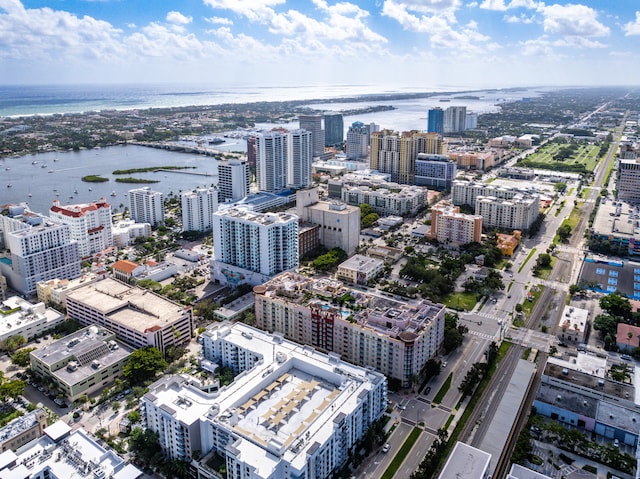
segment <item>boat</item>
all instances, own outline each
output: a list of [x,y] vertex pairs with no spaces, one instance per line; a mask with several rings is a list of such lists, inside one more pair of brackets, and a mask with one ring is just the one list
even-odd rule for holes
[[115,197],[117,195],[115,191],[112,191],[110,195],[110,196]]
[[216,137],[215,137],[207,142],[211,145],[215,145],[225,143],[225,142],[224,138]]
[[6,167],[5,170],[8,171],[10,170],[10,167]]
[[74,198],[73,195],[69,195],[69,199],[73,199]]
[[92,191],[92,188],[90,187],[89,186],[88,191]]
[[32,165],[36,165],[38,162],[39,161],[36,160],[32,161]]
[[57,162],[58,160],[58,158],[56,158],[52,161]]
[[74,190],[74,194],[78,194],[78,191],[76,187]]
[[12,184],[7,184],[7,188],[11,188],[12,186]]
[[48,173],[54,173],[54,170],[49,170]]
[[32,197],[33,196],[30,192],[28,195],[28,197]]
[[41,168],[46,168],[47,166],[48,165],[45,164],[41,165]]

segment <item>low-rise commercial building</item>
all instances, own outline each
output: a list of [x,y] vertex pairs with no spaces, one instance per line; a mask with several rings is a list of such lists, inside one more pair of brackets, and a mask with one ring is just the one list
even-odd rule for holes
[[496,243],[497,248],[501,251],[502,255],[506,257],[512,257],[516,249],[520,242],[521,238],[521,231],[515,229],[511,235],[503,233],[497,233],[496,235],[497,245]]
[[563,313],[559,320],[558,327],[559,327],[557,335],[560,341],[573,344],[578,344],[585,343],[588,337],[590,330],[590,322],[588,318],[589,314],[588,310],[567,305],[564,309]]
[[55,306],[60,306],[66,310],[66,294],[83,285],[106,277],[106,274],[99,274],[91,273],[72,280],[62,279],[55,279],[38,282],[36,286],[38,300],[46,304],[51,304]]
[[70,401],[74,401],[82,395],[90,394],[105,387],[123,374],[124,366],[133,350],[116,340],[116,334],[104,328],[96,326],[89,326],[30,353],[32,371],[49,382],[54,383],[60,392]]
[[286,341],[279,335],[262,332],[241,323],[231,325],[223,323],[211,326],[203,335],[203,351],[205,358],[220,365],[232,368],[236,376],[233,383],[215,393],[206,393],[192,384],[188,378],[177,376],[165,378],[153,384],[143,398],[146,426],[159,434],[160,445],[169,458],[190,459],[195,451],[200,451],[204,457],[199,461],[198,476],[207,479],[217,476],[208,466],[215,455],[226,465],[226,474],[229,479],[251,478],[260,479],[288,477],[304,479],[321,479],[330,477],[347,462],[370,425],[380,417],[386,408],[387,386],[383,375],[342,361],[335,355],[322,354],[309,347]]
[[0,453],[9,450],[15,451],[29,442],[42,436],[43,432],[47,425],[47,415],[43,409],[37,409],[28,413],[13,420],[0,429]]
[[74,319],[87,326],[95,325],[107,328],[115,333],[120,340],[136,348],[152,346],[164,352],[167,347],[183,345],[191,339],[194,330],[192,309],[178,304],[150,291],[125,284],[114,279],[108,278],[103,280],[80,287],[67,295],[67,311],[70,319]]
[[356,254],[342,263],[338,267],[337,278],[355,284],[366,285],[370,281],[379,276],[384,271],[384,261],[374,258],[358,254]]
[[[293,273],[283,273],[264,284],[254,288],[256,325],[264,330],[281,333],[287,338],[302,344],[307,344],[324,351],[337,353],[344,359],[360,366],[374,368],[408,388],[412,375],[417,375],[429,359],[435,356],[443,341],[445,306],[425,300],[409,302],[395,300],[371,290],[347,288],[340,281],[325,279],[316,280]],[[341,298],[339,306],[333,298]]]
[[53,309],[47,308],[45,304],[41,302],[33,304],[24,299],[17,296],[12,296],[2,302],[0,318],[0,343],[13,336],[22,336],[28,341],[45,333],[53,329],[64,322],[64,315]]

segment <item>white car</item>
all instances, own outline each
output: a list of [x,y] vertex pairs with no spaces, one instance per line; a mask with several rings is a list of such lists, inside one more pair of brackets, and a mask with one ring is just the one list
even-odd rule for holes
[[390,445],[391,444],[387,443],[382,447],[382,452],[385,453],[387,453],[390,449]]

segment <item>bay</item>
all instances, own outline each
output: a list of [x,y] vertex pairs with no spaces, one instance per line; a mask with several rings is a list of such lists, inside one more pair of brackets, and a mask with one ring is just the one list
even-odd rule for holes
[[[46,215],[56,198],[63,204],[77,204],[95,201],[103,197],[112,205],[112,209],[122,209],[121,205],[128,206],[127,192],[132,189],[147,186],[166,195],[192,189],[199,186],[209,186],[217,183],[217,167],[216,160],[209,156],[175,152],[133,145],[128,145],[70,152],[49,152],[15,158],[8,158],[0,161],[0,204],[27,202],[31,210]],[[164,172],[152,172],[121,175],[114,175],[113,171],[120,169],[144,168],[154,166],[186,166],[195,168],[180,171]],[[158,180],[153,184],[138,184],[116,183],[115,179],[122,176]],[[83,182],[81,178],[88,175],[96,175],[108,178],[109,182],[95,183]],[[205,173],[213,176],[199,176],[191,173]]]

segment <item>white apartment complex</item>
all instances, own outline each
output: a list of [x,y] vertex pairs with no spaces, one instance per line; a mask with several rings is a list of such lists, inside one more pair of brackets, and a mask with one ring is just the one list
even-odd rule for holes
[[136,238],[141,237],[145,238],[151,236],[152,230],[150,223],[137,223],[133,220],[120,220],[113,228],[113,234],[115,246],[122,247],[133,244]]
[[195,190],[181,193],[181,206],[183,226],[183,231],[202,231],[200,232],[210,231],[212,227],[212,214],[218,210],[218,190],[214,187],[196,188]]
[[419,210],[427,206],[428,202],[428,189],[423,187],[411,185],[402,185],[395,183],[384,182],[377,185],[342,184],[341,198],[346,204],[357,206],[361,204],[368,204],[378,213],[382,215],[409,216],[416,214]]
[[190,341],[194,331],[192,309],[173,302],[150,291],[128,285],[109,278],[76,289],[67,295],[67,310],[69,318],[74,319],[87,326],[98,325],[116,333],[118,339],[136,348],[154,346],[164,352],[168,346],[179,346]]
[[477,196],[491,196],[500,199],[511,199],[516,195],[525,193],[524,191],[512,188],[502,187],[492,185],[478,182],[471,182],[458,180],[452,182],[451,200],[454,205],[467,205],[475,207]]
[[130,217],[137,223],[148,223],[153,227],[159,226],[164,220],[164,214],[163,193],[151,190],[148,186],[143,188],[133,189],[128,191]]
[[441,203],[434,206],[431,211],[431,227],[430,236],[442,243],[451,243],[458,245],[481,241],[483,218],[479,215],[470,215],[459,213],[459,207],[455,207],[448,203]]
[[79,253],[82,258],[86,258],[113,246],[111,207],[104,197],[93,203],[61,206],[59,200],[54,200],[53,205],[50,209],[49,216],[61,223],[68,224],[71,229],[71,238],[78,242]]
[[475,214],[482,217],[483,225],[488,228],[499,228],[513,230],[527,230],[535,221],[539,215],[539,197],[536,195],[526,196],[519,194],[510,199],[502,199],[491,196],[478,196],[476,199]]
[[198,476],[204,479],[216,477],[207,464],[214,455],[221,456],[226,464],[227,479],[322,479],[330,477],[347,462],[363,438],[368,427],[382,415],[386,407],[387,385],[384,375],[342,361],[335,355],[319,353],[312,348],[287,341],[277,334],[269,334],[240,323],[232,324],[221,323],[211,326],[203,335],[203,352],[205,358],[217,364],[231,367],[237,375],[233,383],[215,393],[206,393],[191,384],[187,377],[176,376],[163,379],[153,384],[143,398],[146,426],[158,433],[163,450],[169,457],[189,460],[195,450],[201,451],[203,456],[199,463]]
[[[310,185],[311,179],[314,140],[311,132],[303,129],[290,131],[283,129],[278,129],[258,136],[256,145],[257,151],[257,181],[259,190],[264,192],[277,193],[288,188],[302,188]],[[324,150],[324,138],[321,146]]]
[[466,106],[449,106],[444,112],[444,134],[453,133],[459,133],[465,131],[466,127],[466,123],[467,113]]
[[348,128],[346,139],[346,155],[349,160],[364,160],[368,158],[369,136],[369,127],[364,125],[362,122],[355,122]]
[[23,337],[28,341],[49,331],[64,322],[64,315],[56,310],[47,307],[41,302],[33,304],[24,299],[17,296],[12,296],[3,301],[0,306],[0,343],[13,336],[19,335]]
[[81,276],[81,260],[77,241],[73,240],[70,226],[32,212],[23,206],[10,205],[3,208],[5,214],[0,214],[0,233],[1,245],[10,252],[0,258],[0,272],[5,276],[10,287],[23,294],[30,295],[36,293],[36,285],[39,281],[60,278],[72,279]]
[[[356,290],[345,286],[340,281],[325,279],[316,280],[288,272],[277,276],[265,284],[254,288],[256,325],[262,329],[283,334],[288,339],[312,346],[326,352],[334,352],[347,361],[365,367],[369,367],[399,381],[403,387],[408,387],[412,375],[417,375],[428,360],[436,355],[444,337],[445,306],[425,300],[417,302],[398,301],[367,292],[361,288]],[[349,296],[352,300],[338,307],[326,298]]]
[[320,201],[317,188],[296,191],[296,212],[301,221],[308,222],[319,225],[319,242],[328,249],[339,248],[343,249],[349,256],[355,253],[359,244],[360,232],[360,209],[355,206],[348,205],[340,201]]
[[297,268],[299,262],[298,247],[298,217],[287,213],[257,213],[245,207],[232,207],[216,212],[213,216],[213,230],[214,258],[211,264],[213,278],[224,283],[235,285],[243,283],[259,284],[277,273]]
[[250,194],[250,169],[247,161],[236,159],[231,159],[227,160],[222,160],[218,161],[218,202],[221,203],[238,201]]

